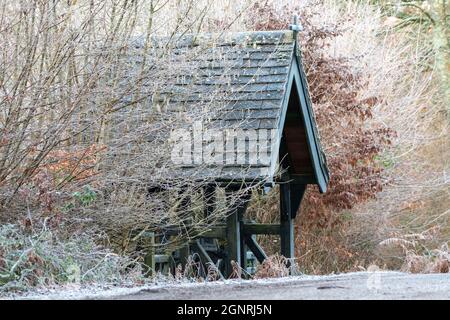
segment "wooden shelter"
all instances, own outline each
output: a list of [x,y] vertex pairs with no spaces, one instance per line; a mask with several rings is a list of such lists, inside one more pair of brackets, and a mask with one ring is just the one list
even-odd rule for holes
[[[186,62],[185,70],[196,71],[197,77],[185,74],[152,99],[152,103],[166,103],[174,110],[180,110],[190,103],[200,103],[212,96],[213,102],[224,106],[210,121],[210,126],[223,130],[237,127],[243,130],[269,130],[267,150],[268,159],[263,162],[250,163],[251,151],[247,148],[231,150],[233,160],[241,157],[246,161],[199,166],[195,161],[180,164],[180,170],[173,174],[211,182],[205,185],[205,194],[213,199],[216,185],[224,186],[226,193],[238,192],[243,185],[262,184],[266,187],[280,185],[280,224],[260,224],[246,222],[245,213],[250,194],[243,194],[238,204],[234,206],[223,225],[218,225],[201,236],[207,239],[226,239],[225,255],[226,265],[222,271],[229,274],[231,260],[245,268],[248,249],[261,262],[267,257],[256,241],[254,235],[259,234],[280,235],[280,253],[289,259],[294,257],[294,221],[307,185],[317,185],[321,193],[326,192],[329,175],[325,158],[320,143],[297,38],[298,26],[294,24],[288,31],[250,32],[221,35],[217,37],[203,34],[183,36],[178,40],[173,52],[202,49],[201,54]],[[191,249],[196,251],[205,262],[215,262],[201,240],[198,239],[179,252],[178,258],[181,263]],[[213,201],[208,199],[207,210],[213,210]],[[136,40],[134,48],[139,50],[144,45]],[[218,49],[224,59],[214,59]],[[229,75],[224,82],[224,74]]]

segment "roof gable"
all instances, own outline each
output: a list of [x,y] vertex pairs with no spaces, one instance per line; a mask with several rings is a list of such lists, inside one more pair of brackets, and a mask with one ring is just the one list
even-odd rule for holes
[[321,192],[325,192],[330,178],[325,155],[321,146],[320,139],[317,126],[314,115],[306,77],[301,59],[301,55],[296,55],[295,63],[297,64],[299,73],[295,75],[297,80],[298,77],[301,83],[300,98],[305,125],[307,130],[308,143],[313,161],[314,170],[318,185]]

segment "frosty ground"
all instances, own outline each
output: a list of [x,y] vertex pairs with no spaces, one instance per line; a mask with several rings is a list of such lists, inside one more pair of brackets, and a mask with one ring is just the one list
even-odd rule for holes
[[206,283],[191,283],[187,282],[169,283],[164,282],[138,287],[122,288],[109,288],[105,287],[85,288],[69,287],[43,291],[25,296],[9,297],[19,299],[134,299],[138,300],[177,299],[218,299],[222,300],[233,299],[261,299],[265,300],[290,299],[442,299],[450,299],[450,274],[411,274],[396,272],[358,272],[323,276],[303,276],[254,280],[231,280]]

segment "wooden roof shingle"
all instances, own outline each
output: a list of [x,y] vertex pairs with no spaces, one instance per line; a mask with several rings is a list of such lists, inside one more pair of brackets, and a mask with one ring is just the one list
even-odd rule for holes
[[[245,150],[226,150],[223,156],[225,162],[206,165],[184,163],[179,166],[180,171],[175,171],[174,175],[221,181],[273,181],[277,171],[279,151],[289,101],[293,85],[297,88],[300,104],[298,111],[304,116],[301,130],[306,130],[309,154],[316,182],[324,193],[329,179],[325,158],[320,143],[298,47],[293,31],[265,31],[224,34],[209,34],[185,35],[171,41],[171,46],[167,50],[166,62],[162,65],[156,63],[151,66],[155,71],[174,69],[168,72],[167,84],[157,92],[153,92],[149,104],[164,104],[168,110],[175,111],[189,110],[193,106],[209,105],[214,111],[208,117],[207,127],[221,129],[259,130],[269,138],[268,144],[264,146],[258,145],[258,150],[268,150],[269,161],[264,162],[250,163],[251,151],[247,145]],[[149,45],[144,39],[135,39],[132,50],[142,51]],[[246,163],[226,162],[227,153],[234,153],[233,158],[242,157],[246,159]],[[163,41],[151,39],[151,47],[162,46]],[[136,55],[141,57],[132,62],[138,65],[142,64],[142,55]],[[151,85],[151,78],[146,84]]]

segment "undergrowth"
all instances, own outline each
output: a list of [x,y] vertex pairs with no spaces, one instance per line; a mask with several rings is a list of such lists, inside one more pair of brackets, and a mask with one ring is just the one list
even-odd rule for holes
[[11,292],[24,291],[34,287],[45,287],[68,284],[87,285],[93,283],[115,285],[124,284],[128,281],[135,282],[141,278],[141,272],[140,265],[128,258],[119,256],[108,249],[99,245],[99,236],[85,232],[62,237],[58,231],[52,230],[44,223],[27,229],[18,225],[10,224],[0,225],[0,292]]

